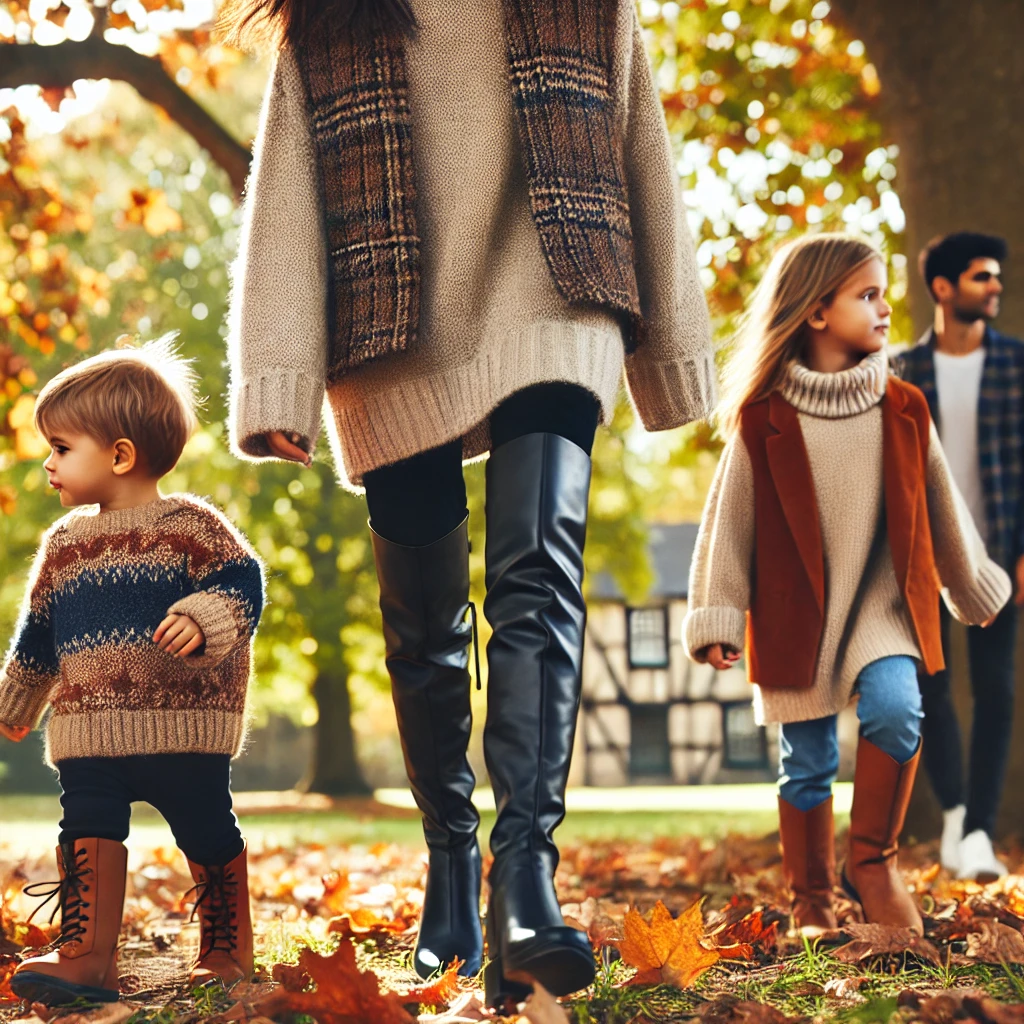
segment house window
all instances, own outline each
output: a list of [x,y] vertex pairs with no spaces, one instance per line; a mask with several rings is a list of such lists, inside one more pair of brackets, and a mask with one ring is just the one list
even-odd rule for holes
[[649,608],[627,608],[628,661],[631,669],[666,668],[669,664],[668,633],[668,609],[664,607],[653,607]]
[[722,704],[724,745],[724,766],[731,769],[768,769],[767,742],[764,728],[756,724],[751,703],[745,702],[727,702]]
[[645,779],[670,780],[672,775],[671,754],[668,726],[668,706],[663,704],[635,704],[630,707],[630,775],[632,780]]

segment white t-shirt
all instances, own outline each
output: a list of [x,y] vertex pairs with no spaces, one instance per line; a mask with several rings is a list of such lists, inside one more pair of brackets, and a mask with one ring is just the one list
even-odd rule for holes
[[966,355],[953,355],[934,350],[934,361],[939,412],[939,435],[953,477],[970,511],[981,537],[986,539],[987,525],[984,496],[982,488],[978,447],[978,407],[982,375],[986,351],[982,345]]

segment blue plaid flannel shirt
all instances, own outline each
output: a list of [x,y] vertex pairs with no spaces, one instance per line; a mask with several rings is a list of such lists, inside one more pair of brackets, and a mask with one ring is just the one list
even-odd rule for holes
[[[1024,343],[987,327],[983,343],[986,350],[978,406],[978,451],[987,522],[987,547],[990,557],[1013,575],[1016,561],[1024,552],[1024,387]],[[916,345],[895,356],[894,363],[898,375],[919,388],[926,397],[933,420],[938,424],[939,417],[933,352],[933,331],[929,331]]]

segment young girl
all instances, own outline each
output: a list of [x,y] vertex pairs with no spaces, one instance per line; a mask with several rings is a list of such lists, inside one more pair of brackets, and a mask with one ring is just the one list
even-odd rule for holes
[[564,924],[554,886],[557,844],[578,710],[585,607],[581,589],[592,449],[598,422],[609,420],[624,374],[645,427],[663,430],[709,414],[715,391],[708,318],[664,119],[632,0],[584,4],[571,0],[238,0],[228,22],[265,29],[276,49],[247,196],[231,312],[232,430],[236,450],[246,458],[309,460],[325,409],[337,464],[351,485],[365,485],[381,598],[386,657],[409,781],[423,817],[430,866],[414,962],[423,977],[459,957],[470,976],[481,967],[479,818],[472,799],[475,779],[465,754],[471,733],[467,510],[462,460],[487,453],[486,615],[492,626],[484,752],[497,805],[487,922],[486,1002],[494,1006],[525,997],[524,975],[562,996],[590,984],[596,965],[586,936]]
[[920,915],[897,871],[897,845],[918,764],[921,710],[917,663],[934,673],[942,664],[939,619],[939,587],[952,614],[966,623],[988,623],[1011,596],[1009,577],[989,558],[948,469],[926,402],[918,389],[888,375],[886,344],[890,315],[885,264],[876,249],[860,239],[825,233],[788,243],[773,257],[728,370],[720,417],[728,441],[706,505],[692,568],[685,640],[692,659],[722,669],[735,663],[744,647],[759,722],[780,722],[780,824],[784,871],[792,893],[794,926],[804,932],[836,927],[832,899],[834,852],[831,787],[838,769],[837,714],[855,697],[860,726],[844,887],[862,906],[865,920],[923,931]]

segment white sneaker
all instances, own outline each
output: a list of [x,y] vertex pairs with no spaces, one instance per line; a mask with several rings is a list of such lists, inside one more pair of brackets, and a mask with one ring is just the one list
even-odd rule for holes
[[963,838],[963,827],[966,810],[965,805],[959,805],[943,813],[944,820],[940,848],[940,861],[943,868],[955,873],[959,871],[960,863],[960,845]]
[[966,835],[960,843],[959,852],[960,867],[956,876],[960,879],[969,879],[984,883],[991,882],[1008,874],[1007,866],[995,856],[990,837],[984,830],[978,829]]

